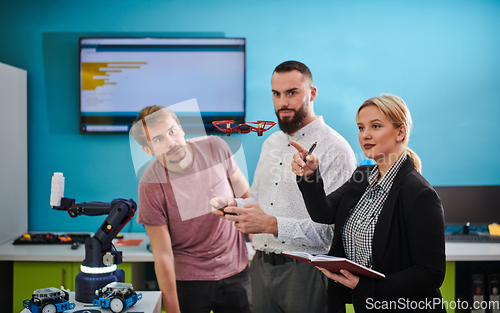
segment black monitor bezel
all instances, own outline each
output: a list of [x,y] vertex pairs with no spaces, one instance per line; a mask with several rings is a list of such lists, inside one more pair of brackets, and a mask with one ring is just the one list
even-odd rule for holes
[[500,223],[500,186],[496,185],[485,185],[481,186],[433,186],[438,194],[442,202],[445,218],[445,224],[448,226],[463,226],[468,223],[473,226],[482,226],[494,223]]

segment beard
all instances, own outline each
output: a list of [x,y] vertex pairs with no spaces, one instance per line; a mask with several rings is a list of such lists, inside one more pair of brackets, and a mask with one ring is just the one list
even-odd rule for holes
[[[298,111],[294,109],[287,109],[281,108],[275,112],[278,119],[278,123],[281,130],[286,134],[291,135],[298,131],[303,125],[304,120],[307,116],[309,108],[309,103],[305,101],[301,107]],[[294,112],[293,116],[281,118],[279,112],[289,110]]]
[[[176,164],[182,161],[186,156],[186,146],[176,146],[168,150],[169,151],[164,154],[163,157],[165,164],[167,163]],[[181,154],[180,155],[178,158],[179,159],[167,159],[166,156],[168,156],[172,154],[177,148],[179,148],[181,149],[177,152]]]

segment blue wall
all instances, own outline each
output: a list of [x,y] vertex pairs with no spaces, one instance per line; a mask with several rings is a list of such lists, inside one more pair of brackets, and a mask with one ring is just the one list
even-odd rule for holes
[[[172,1],[160,0],[80,1],[25,0],[0,2],[0,61],[28,70],[29,231],[94,231],[104,218],[82,217],[71,219],[63,213],[50,210],[49,202],[51,175],[57,171],[64,172],[66,179],[65,194],[80,201],[107,201],[119,197],[137,199],[137,185],[126,135],[78,135],[78,36],[83,35],[118,34],[217,35],[247,38],[247,120],[268,119],[275,120],[270,89],[270,77],[275,65],[291,58],[302,61],[311,67],[319,92],[315,105],[316,113],[324,116],[326,122],[342,134],[352,145],[357,155],[361,155],[354,118],[357,107],[367,98],[382,93],[393,93],[402,97],[410,107],[415,123],[410,145],[423,160],[424,176],[434,185],[500,185],[500,163],[495,160],[500,153],[499,139],[500,97],[500,1],[314,1],[310,3],[303,1]],[[246,155],[250,182],[258,159],[263,138],[252,135],[240,135]],[[142,231],[142,226],[134,222],[125,230]]]

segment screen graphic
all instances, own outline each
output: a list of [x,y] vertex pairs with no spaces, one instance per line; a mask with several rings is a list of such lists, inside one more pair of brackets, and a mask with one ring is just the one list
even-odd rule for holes
[[[245,39],[219,38],[80,38],[80,132],[128,132],[133,121],[141,109],[147,106],[156,105],[165,107],[191,99],[196,99],[207,133],[216,131],[211,122],[215,120],[232,119],[240,123],[244,122],[245,108]],[[194,113],[187,110],[176,113],[183,124],[189,127]]]

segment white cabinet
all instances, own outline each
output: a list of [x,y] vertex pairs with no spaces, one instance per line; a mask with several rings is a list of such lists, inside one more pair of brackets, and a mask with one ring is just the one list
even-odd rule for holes
[[0,245],[28,231],[28,215],[27,199],[28,195],[27,174],[27,71],[0,63],[0,218]]

